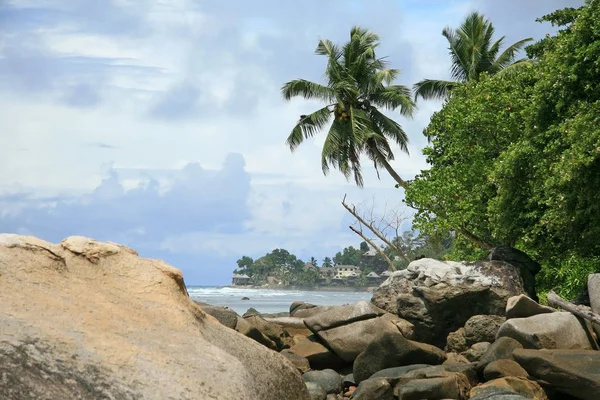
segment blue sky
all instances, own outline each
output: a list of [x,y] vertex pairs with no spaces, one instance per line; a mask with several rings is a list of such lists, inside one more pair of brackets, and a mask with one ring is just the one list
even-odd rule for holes
[[[410,85],[424,78],[448,78],[449,59],[441,30],[447,25],[455,27],[468,12],[476,9],[486,14],[509,43],[528,36],[540,38],[554,29],[534,19],[558,8],[583,4],[583,0],[473,1],[396,0],[366,1],[307,1],[93,0],[2,0],[0,8],[0,231],[34,235],[55,243],[72,234],[127,244],[146,257],[161,258],[181,269],[188,284],[215,285],[228,283],[236,260],[243,255],[259,256],[281,246],[303,258],[331,256],[345,246],[361,242],[347,227],[352,221],[339,204],[345,193],[353,204],[375,204],[377,209],[401,207],[402,193],[383,172],[379,181],[374,170],[365,162],[365,188],[360,191],[335,171],[325,178],[319,168],[322,136],[307,142],[292,155],[283,142],[299,116],[317,108],[318,104],[303,100],[283,101],[279,89],[284,82],[300,77],[322,82],[323,58],[312,54],[320,37],[344,42],[352,25],[365,26],[381,35],[380,56],[388,55],[391,65],[404,71],[397,82]],[[407,179],[426,167],[420,150],[427,144],[421,132],[440,103],[420,101],[418,114],[411,120],[396,118],[410,135],[410,157],[398,154],[393,166]]]

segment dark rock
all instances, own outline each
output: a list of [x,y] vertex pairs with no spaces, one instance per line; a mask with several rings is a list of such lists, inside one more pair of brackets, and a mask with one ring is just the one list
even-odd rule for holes
[[300,373],[304,373],[309,371],[311,369],[309,361],[306,358],[290,352],[288,349],[284,349],[279,353],[286,358],[298,369]]
[[508,299],[506,307],[506,319],[519,318],[525,318],[540,314],[551,313],[557,311],[552,308],[538,304],[537,302],[525,295],[517,295],[519,296],[514,296]]
[[509,297],[524,293],[523,284],[518,267],[499,261],[467,263],[445,262],[425,258],[413,262],[404,270],[395,272],[375,291],[372,300],[375,305],[414,324],[415,340],[441,346],[445,345],[448,334],[463,326],[468,319],[475,315],[504,315],[506,302]]
[[492,342],[496,339],[496,335],[501,325],[505,322],[505,318],[503,316],[493,315],[476,315],[468,319],[464,327],[465,337],[468,347],[476,343],[485,342]]
[[238,320],[235,329],[238,332],[273,350],[277,350],[277,344],[270,339],[259,329],[255,326],[252,325],[242,317],[238,317]]
[[512,359],[513,353],[516,349],[522,349],[523,345],[514,339],[507,337],[501,337],[491,344],[487,351],[481,357],[476,367],[478,372],[482,373],[485,367],[490,363],[497,360],[504,359]]
[[534,400],[548,400],[547,395],[539,384],[522,377],[517,377],[509,376],[490,381],[486,383],[471,389],[470,393],[471,399],[475,398],[486,399],[494,399],[498,396],[509,395],[514,395],[521,396],[527,399]]
[[374,378],[365,380],[361,383],[351,396],[351,400],[394,400],[393,389],[389,382],[383,378]]
[[444,352],[433,346],[408,340],[399,333],[394,334],[386,333],[368,345],[364,351],[356,359],[353,366],[354,377],[358,383],[370,377],[376,372],[386,368],[409,365],[414,363],[437,365],[443,363],[446,358]]
[[402,377],[411,371],[415,370],[419,370],[430,367],[432,365],[424,364],[412,364],[414,365],[409,365],[397,367],[386,368],[378,371],[369,377],[369,379],[378,378],[397,378]]
[[310,400],[326,400],[327,396],[327,394],[324,390],[318,383],[314,382],[305,382],[306,387],[307,387]]
[[286,330],[279,325],[275,323],[271,323],[266,321],[262,316],[256,315],[252,315],[244,318],[251,326],[259,330],[265,336],[272,341],[275,345],[275,350],[280,351],[286,348],[289,348],[291,343],[291,338]]
[[290,352],[296,354],[309,360],[309,362],[312,369],[326,369],[330,368],[335,369],[339,369],[345,367],[347,363],[326,347],[313,335],[309,335],[309,336],[301,338],[287,350]]
[[488,256],[490,261],[503,261],[519,268],[521,277],[525,291],[531,298],[537,301],[535,275],[541,270],[541,265],[533,260],[525,253],[517,249],[510,247],[504,247],[500,246],[492,249]]
[[344,376],[342,380],[342,385],[343,383],[344,388],[346,388],[350,386],[357,386],[357,384],[355,381],[354,376],[352,373]]
[[528,373],[517,362],[511,359],[501,359],[492,362],[488,364],[485,368],[483,372],[483,376],[486,381],[490,381],[496,379],[510,376],[528,378]]
[[455,374],[450,376],[436,378],[422,379],[415,379],[401,385],[395,386],[394,393],[398,400],[442,399],[466,399],[470,388],[470,385],[465,376],[461,374]]
[[573,349],[577,348],[582,349],[591,349],[592,347],[585,327],[573,314],[566,312],[556,312],[552,313],[535,315],[527,318],[515,318],[507,320],[500,328],[497,335],[499,337],[510,337],[520,342],[524,348],[539,349]]
[[334,306],[319,306],[309,305],[312,307],[304,307],[300,306],[293,311],[293,313],[290,313],[290,316],[301,318],[307,318],[321,313],[327,311]]
[[234,330],[237,324],[238,316],[236,312],[228,308],[219,306],[205,305],[201,305],[202,310],[215,318],[222,324]]
[[479,361],[479,360],[486,352],[490,348],[491,343],[487,342],[479,342],[481,343],[476,343],[471,346],[468,350],[461,354],[466,357],[468,361],[473,362]]
[[451,353],[446,353],[447,358],[444,362],[444,364],[449,364],[447,363],[455,364],[460,363],[469,364],[470,362],[468,359],[461,354],[450,352]]
[[313,382],[319,384],[327,394],[332,393],[334,394],[342,391],[342,377],[335,371],[331,369],[326,369],[324,370],[315,370],[309,371],[303,374],[303,378],[305,382]]
[[461,353],[465,351],[469,348],[465,335],[465,331],[464,327],[460,327],[457,331],[449,333],[447,337],[446,342],[445,351],[450,352]]
[[309,329],[314,333],[350,324],[354,322],[371,319],[385,314],[385,312],[367,301],[360,301],[355,303],[339,306],[335,306],[328,310],[320,313],[311,317],[305,318],[304,322]]
[[289,311],[290,316],[293,316],[293,313],[298,310],[302,309],[313,308],[317,306],[315,305],[301,301],[294,301],[291,305]]
[[[589,300],[590,306],[593,312],[600,314],[600,274],[592,274],[588,276],[587,288],[589,295]],[[594,323],[593,327],[596,334],[600,339],[600,325]]]
[[583,400],[597,400],[600,392],[600,352],[592,350],[540,350],[520,349],[514,351],[513,357],[532,377],[548,383],[557,391],[571,395]]
[[247,297],[242,297],[241,300],[251,300]]

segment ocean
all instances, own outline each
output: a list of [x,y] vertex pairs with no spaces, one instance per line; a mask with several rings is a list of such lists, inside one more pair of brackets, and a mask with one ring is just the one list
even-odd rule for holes
[[[254,289],[223,287],[188,286],[187,289],[190,296],[194,300],[204,302],[213,305],[226,306],[241,315],[251,307],[262,313],[270,313],[287,312],[294,301],[302,301],[318,305],[338,305],[371,299],[372,294],[367,292],[321,291],[286,290],[266,289]],[[240,300],[246,296],[251,300]]]

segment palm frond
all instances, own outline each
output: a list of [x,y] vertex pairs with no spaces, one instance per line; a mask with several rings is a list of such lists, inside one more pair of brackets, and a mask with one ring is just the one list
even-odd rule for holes
[[415,104],[411,97],[411,92],[409,88],[403,85],[391,85],[382,88],[374,93],[369,93],[366,98],[373,104],[391,110],[400,109],[400,114],[411,118],[416,109]]
[[400,147],[402,151],[408,154],[408,144],[409,140],[407,135],[401,126],[395,121],[389,118],[374,107],[371,107],[369,111],[370,118],[375,124],[378,130],[386,137],[392,140]]
[[286,143],[290,148],[293,152],[305,139],[313,136],[319,132],[330,120],[331,112],[327,106],[306,116],[302,116],[300,120],[293,129],[286,141]]
[[435,80],[425,79],[415,84],[413,88],[415,96],[415,101],[420,97],[426,100],[431,99],[443,99],[447,97],[449,93],[458,83],[453,81]]
[[298,80],[293,80],[284,84],[281,90],[284,99],[289,100],[294,97],[301,96],[307,99],[318,99],[330,103],[335,100],[335,92],[332,88],[317,83],[302,79],[296,79]]
[[526,38],[514,43],[502,52],[494,61],[490,68],[490,72],[495,73],[505,68],[514,63],[515,58],[518,52],[522,50],[527,43],[533,40],[532,38]]

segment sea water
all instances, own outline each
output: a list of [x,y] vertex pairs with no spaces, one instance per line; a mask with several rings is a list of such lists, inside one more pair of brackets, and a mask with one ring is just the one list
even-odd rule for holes
[[[340,305],[365,300],[369,301],[373,294],[368,292],[334,291],[315,291],[293,290],[259,289],[222,287],[187,286],[190,297],[194,300],[207,303],[212,305],[227,306],[241,315],[251,307],[262,313],[270,313],[287,312],[294,301],[302,301],[318,305]],[[245,297],[250,300],[241,300]]]

